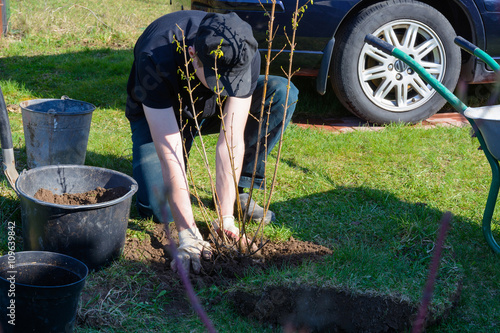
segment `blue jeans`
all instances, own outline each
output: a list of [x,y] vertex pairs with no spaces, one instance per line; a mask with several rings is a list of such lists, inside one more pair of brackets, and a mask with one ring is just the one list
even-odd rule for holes
[[[132,133],[133,151],[133,176],[139,185],[136,197],[136,203],[139,214],[143,217],[152,217],[157,221],[162,221],[161,216],[160,204],[156,197],[155,188],[163,184],[160,162],[158,158],[146,119],[141,119],[130,123]],[[264,113],[264,120],[261,125],[261,135],[254,184],[254,188],[263,188],[265,171],[265,158],[279,141],[283,124],[284,111],[283,106],[285,105],[287,80],[281,77],[269,76],[265,104],[266,113],[272,100],[268,124],[266,124],[267,117]],[[239,182],[239,187],[247,188],[251,187],[251,181],[254,168],[256,149],[258,140],[259,121],[262,99],[264,91],[264,76],[260,76],[252,98],[250,113],[254,115],[248,117],[244,135],[245,147],[241,176]],[[201,134],[220,133],[220,120],[218,116],[204,119],[200,122]],[[298,91],[292,83],[289,92],[288,107],[285,122],[285,129],[290,121],[295,109],[298,98]],[[186,149],[189,153],[193,141],[198,133],[193,121],[188,122],[183,131]],[[267,151],[264,145],[266,129],[267,127]],[[168,222],[173,221],[172,217],[169,213]],[[166,211],[170,213],[168,206]]]

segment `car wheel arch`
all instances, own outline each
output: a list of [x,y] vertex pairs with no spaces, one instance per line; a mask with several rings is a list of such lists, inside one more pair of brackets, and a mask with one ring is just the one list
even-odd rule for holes
[[[446,0],[439,2],[437,6],[435,1],[427,0],[416,0],[414,1],[424,3],[440,11],[450,22],[455,30],[459,32],[458,34],[474,43],[477,46],[483,49],[485,48],[486,40],[484,25],[476,22],[482,22],[480,12],[473,0]],[[349,25],[351,20],[362,10],[374,4],[387,1],[388,0],[369,0],[367,1],[360,1],[348,11],[335,30],[332,39],[334,40],[345,27]],[[321,68],[327,78],[330,74],[331,64],[335,55],[331,53],[331,59],[329,59],[329,68]],[[460,17],[454,17],[447,11],[443,9],[447,6],[452,6],[451,9],[458,11]],[[469,72],[474,72],[474,59],[470,59],[468,66]],[[322,83],[318,81],[317,86],[318,93],[322,94]],[[466,18],[468,23],[465,30],[462,20],[462,16]],[[467,10],[468,7],[475,10]]]
[[[445,0],[437,2],[430,0],[415,0],[415,2],[422,2],[440,11],[452,24],[455,29],[464,23],[449,16],[449,11],[445,10],[446,6],[452,6],[451,9],[458,9],[463,16],[467,18],[470,35],[475,45],[481,48],[484,48],[486,41],[485,33],[483,24],[474,24],[474,22],[482,22],[481,14],[473,0]],[[361,0],[349,10],[343,18],[334,32],[332,38],[336,37],[341,29],[348,24],[351,19],[360,11],[374,4],[387,1],[388,0]],[[466,8],[475,9],[470,11]],[[470,36],[462,36],[466,38]]]
[[[427,5],[423,1],[409,0],[397,0],[395,1],[378,1],[373,4],[367,12],[361,13],[357,13],[354,18],[348,21],[348,24],[338,29],[336,37],[336,50],[332,59],[331,74],[332,85],[337,96],[343,104],[355,114],[375,123],[380,123],[396,121],[409,122],[416,122],[424,119],[430,115],[433,109],[437,111],[434,107],[430,107],[431,104],[422,104],[426,100],[430,100],[434,93],[427,93],[421,97],[412,98],[411,102],[415,105],[416,109],[408,105],[400,111],[396,111],[395,106],[388,107],[392,102],[389,100],[382,100],[372,101],[378,105],[372,104],[376,108],[369,107],[365,98],[360,97],[360,93],[359,88],[354,87],[358,85],[353,81],[356,74],[352,74],[355,70],[352,62],[348,66],[342,59],[351,59],[357,53],[353,53],[359,45],[359,36],[352,39],[353,33],[358,34],[364,30],[366,30],[365,21],[368,17],[372,16],[380,9],[385,8],[385,17],[380,19],[382,22],[392,15],[386,9],[396,5],[403,4],[407,6],[416,6],[415,9],[419,8],[420,14],[415,14],[423,19],[425,16],[422,5]],[[448,75],[444,77],[448,84],[452,84],[456,83],[456,79],[460,70],[460,58],[457,54],[458,50],[453,47],[453,40],[454,32],[449,23],[447,28],[437,29],[446,35],[443,36],[448,36],[446,40],[448,51],[454,49],[453,61],[447,66],[448,70],[455,69],[449,80]],[[399,15],[394,16],[402,18],[401,14],[405,12],[401,7],[397,7],[399,10]],[[348,43],[344,46],[351,45],[349,51],[340,43]],[[435,22],[425,18],[422,22]],[[434,8],[435,15],[441,13]],[[360,27],[360,31],[354,32],[352,30],[353,26],[357,31]],[[412,21],[409,16],[405,21]],[[373,23],[372,28],[376,27],[376,23]],[[418,106],[430,105],[423,108]],[[351,49],[355,43],[355,49]],[[426,24],[422,23],[424,29]],[[370,33],[370,30],[363,32]],[[345,87],[339,90],[340,86]],[[392,21],[387,21],[384,25],[388,23]],[[386,111],[383,109],[390,107]],[[438,56],[441,60],[442,55]],[[438,20],[437,16],[433,18]],[[437,26],[431,23],[431,26]],[[359,52],[365,52],[360,49]],[[364,91],[363,96],[367,93]],[[419,25],[418,21],[414,21]],[[366,95],[368,99],[372,99]],[[337,73],[333,74],[334,70]],[[388,118],[386,118],[385,113]]]

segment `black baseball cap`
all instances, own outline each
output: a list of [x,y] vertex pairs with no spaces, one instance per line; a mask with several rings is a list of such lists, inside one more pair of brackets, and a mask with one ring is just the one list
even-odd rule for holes
[[[246,97],[250,92],[252,80],[251,64],[257,50],[258,45],[253,35],[252,29],[250,25],[241,19],[234,13],[224,14],[212,13],[208,13],[201,22],[194,42],[194,46],[198,56],[203,65],[206,81],[212,91],[217,87],[217,75],[219,75],[219,89],[221,89],[221,95],[225,96]],[[214,52],[219,46],[222,53],[222,57],[216,59],[216,53]],[[218,70],[216,75],[215,67]]]

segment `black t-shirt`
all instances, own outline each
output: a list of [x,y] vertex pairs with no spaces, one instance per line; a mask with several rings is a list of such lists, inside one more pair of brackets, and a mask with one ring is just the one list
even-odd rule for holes
[[[185,68],[184,53],[182,49],[184,33],[186,44],[186,54],[188,46],[192,46],[200,23],[207,13],[200,11],[179,11],[160,17],[148,26],[136,43],[134,50],[134,60],[128,82],[127,89],[128,96],[126,110],[126,115],[130,122],[144,117],[143,104],[149,107],[158,109],[172,107],[176,113],[182,107],[184,115],[192,119],[193,113],[187,88],[188,82],[185,76]],[[204,119],[218,113],[216,100],[217,96],[214,92],[203,86],[194,74],[194,69],[190,62],[189,71],[193,78],[190,82],[192,88],[198,85],[193,92],[196,113]],[[260,72],[260,55],[257,51],[251,65],[252,71],[252,87],[248,96],[252,95],[255,89]]]

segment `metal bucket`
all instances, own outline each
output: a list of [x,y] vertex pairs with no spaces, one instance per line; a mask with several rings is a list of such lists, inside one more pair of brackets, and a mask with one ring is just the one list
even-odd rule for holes
[[46,165],[69,164],[75,164],[80,165],[84,165],[88,141],[91,123],[92,113],[95,109],[95,106],[89,103],[70,99],[35,99],[20,103],[21,108],[27,156],[27,164],[29,168],[33,168]]
[[47,252],[30,251],[11,253],[0,258],[0,324],[4,333],[17,332],[35,332],[40,333],[69,332],[73,331],[79,299],[88,274],[88,268],[80,261],[62,254]]
[[480,131],[483,137],[489,151],[496,160],[500,160],[500,105],[493,105],[495,106],[490,106],[469,108],[464,111],[464,115],[469,119],[473,119]]
[[[21,212],[23,231],[24,250],[31,250],[56,252],[68,255],[82,261],[91,269],[98,269],[109,264],[121,255],[125,242],[132,197],[137,190],[138,186],[136,181],[128,175],[109,169],[88,166],[74,165],[61,165],[40,167],[22,172],[19,176],[15,184],[21,203]],[[129,191],[117,199],[100,203],[84,205],[66,205],[50,203],[34,198],[35,193],[41,188],[49,190],[56,194],[68,193],[73,194],[94,190],[98,187],[109,188],[123,187]]]

